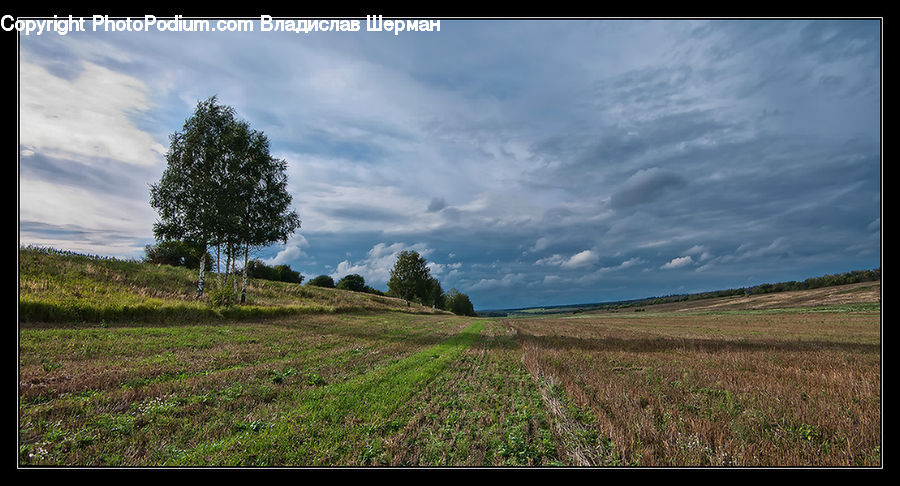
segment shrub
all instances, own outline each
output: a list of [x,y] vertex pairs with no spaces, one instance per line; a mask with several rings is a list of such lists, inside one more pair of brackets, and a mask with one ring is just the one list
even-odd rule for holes
[[358,292],[365,292],[366,288],[365,281],[363,277],[357,274],[350,274],[340,279],[336,285],[336,288]]
[[309,281],[307,285],[330,288],[335,288],[335,284],[333,278],[327,275],[319,275]]
[[273,281],[278,281],[301,284],[303,280],[303,276],[298,272],[291,269],[289,265],[278,265],[271,267],[267,265],[259,259],[253,259],[248,264],[248,276],[252,278],[263,279]]
[[[154,245],[147,245],[145,248],[146,255],[144,259],[144,263],[165,264],[173,266],[182,266],[192,269],[199,269],[200,260],[203,251],[183,241],[172,240],[174,241],[164,241]],[[208,266],[213,261],[212,257],[207,251],[206,256],[206,261]]]

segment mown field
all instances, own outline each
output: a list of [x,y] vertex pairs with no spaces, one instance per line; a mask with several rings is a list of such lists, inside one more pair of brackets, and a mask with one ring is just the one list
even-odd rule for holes
[[[466,318],[386,303],[361,308],[364,296],[324,293],[331,305],[307,296],[304,305],[329,305],[333,308],[284,314],[199,314],[208,308],[190,301],[190,279],[186,276],[184,296],[148,295],[128,298],[156,298],[160,309],[122,319],[121,310],[100,321],[91,309],[71,320],[63,310],[49,315],[23,312],[48,307],[92,309],[87,289],[109,296],[113,281],[129,297],[157,272],[180,273],[164,267],[130,268],[117,280],[120,262],[76,261],[58,256],[63,262],[35,258],[29,271],[20,270],[20,311],[18,353],[18,461],[21,466],[695,466],[881,466],[882,433],[880,304],[866,292],[847,292],[861,297],[857,302],[801,308],[655,311],[516,319]],[[287,287],[267,297],[255,296],[252,305],[264,309],[294,305],[286,295],[307,290]],[[200,310],[170,314],[166,307],[184,305]],[[116,299],[104,298],[94,307],[108,309]]]

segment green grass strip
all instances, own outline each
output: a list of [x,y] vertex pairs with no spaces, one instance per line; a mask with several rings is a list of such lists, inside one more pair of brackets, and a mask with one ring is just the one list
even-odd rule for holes
[[237,465],[260,466],[289,465],[338,465],[357,464],[372,447],[379,447],[383,438],[405,425],[408,419],[397,418],[390,420],[408,401],[478,339],[483,326],[483,322],[475,322],[462,332],[440,344],[414,354],[407,358],[376,369],[353,380],[299,391],[296,408],[280,415],[257,430],[245,431],[213,443],[204,444],[168,461],[168,465]]

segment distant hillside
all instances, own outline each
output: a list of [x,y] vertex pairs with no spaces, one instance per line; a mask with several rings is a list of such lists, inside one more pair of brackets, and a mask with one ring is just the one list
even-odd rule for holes
[[805,307],[859,303],[880,303],[880,269],[875,269],[816,277],[805,280],[767,284],[744,288],[689,294],[684,294],[610,302],[513,309],[479,311],[478,316],[508,317],[590,312],[608,312],[654,310],[749,309],[764,309],[794,307]]
[[[401,299],[342,290],[263,280],[249,279],[246,305],[212,306],[206,298],[195,299],[197,272],[181,267],[150,264],[36,248],[19,248],[19,322],[127,323],[131,322],[174,323],[228,319],[252,319],[300,314],[366,311],[391,311],[421,313],[447,313],[413,303],[409,305]],[[206,272],[207,290],[212,291],[216,284],[216,273]]]

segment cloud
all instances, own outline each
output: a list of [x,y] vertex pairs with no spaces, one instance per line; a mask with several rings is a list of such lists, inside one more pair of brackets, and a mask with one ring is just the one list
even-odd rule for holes
[[693,260],[691,256],[684,256],[675,258],[660,267],[662,269],[675,269],[684,267],[693,264]]
[[[692,288],[733,287],[754,278],[772,281],[880,265],[880,23],[876,21],[618,21],[508,22],[451,20],[438,36],[311,36],[298,43],[293,35],[194,33],[189,44],[169,33],[21,38],[20,175],[22,239],[106,250],[110,246],[138,248],[141,237],[149,238],[154,215],[147,207],[147,185],[159,179],[165,134],[178,129],[199,100],[214,94],[270,137],[273,154],[288,161],[288,184],[310,246],[293,241],[264,250],[274,260],[303,263],[305,273],[360,272],[376,285],[387,277],[398,242],[415,242],[445,258],[431,268],[460,289],[476,284],[475,307],[565,303],[657,295],[682,285]],[[657,271],[679,265],[703,272]],[[522,274],[524,286],[504,286]],[[538,289],[542,279],[560,284]]]
[[483,291],[506,288],[520,285],[526,281],[526,275],[522,273],[517,273],[513,274],[508,274],[499,279],[494,278],[486,279],[482,279],[467,289],[470,291]]
[[559,254],[555,254],[535,261],[535,265],[542,265],[559,266],[565,269],[574,269],[592,265],[598,262],[599,257],[593,250],[585,250],[569,257],[565,257]]
[[638,257],[634,257],[624,261],[615,268],[620,269],[625,269],[645,262]]
[[43,67],[31,62],[26,58],[20,61],[20,143],[26,151],[53,157],[67,158],[88,164],[94,159],[115,160],[125,164],[152,165],[160,163],[166,148],[150,134],[138,128],[135,119],[151,108],[148,88],[141,80],[90,62],[83,62],[78,76],[71,80],[56,76]]
[[707,248],[701,245],[696,245],[683,252],[687,255],[698,255],[697,261],[702,262],[713,258],[713,255],[709,252]]
[[302,249],[309,246],[307,239],[302,235],[298,233],[295,233],[285,246],[273,257],[263,260],[266,264],[271,266],[285,264],[289,264],[299,259],[304,256],[306,256]]
[[534,263],[537,265],[554,265],[558,266],[561,265],[567,261],[567,259],[561,255],[557,254],[554,254],[551,256],[539,259]]
[[[374,286],[381,286],[386,284],[390,278],[390,273],[400,252],[405,250],[418,252],[424,258],[434,251],[422,243],[410,245],[400,242],[389,244],[379,243],[371,248],[363,259],[355,262],[344,260],[339,263],[331,275],[336,280],[350,274],[358,274],[364,277],[368,284]],[[443,265],[438,269],[443,272]]]
[[651,202],[660,198],[668,191],[686,185],[686,180],[674,173],[657,168],[651,168],[638,171],[628,178],[622,186],[611,197],[610,204],[615,209],[621,209]]
[[447,207],[447,203],[443,198],[436,197],[432,199],[427,208],[427,212],[431,213],[438,212]]
[[590,250],[585,250],[574,255],[560,265],[562,268],[571,269],[579,268],[591,265],[595,263],[599,260],[599,256],[594,252]]
[[534,252],[538,252],[548,248],[550,244],[550,240],[546,237],[541,237],[536,240],[534,245],[529,248],[525,253]]

